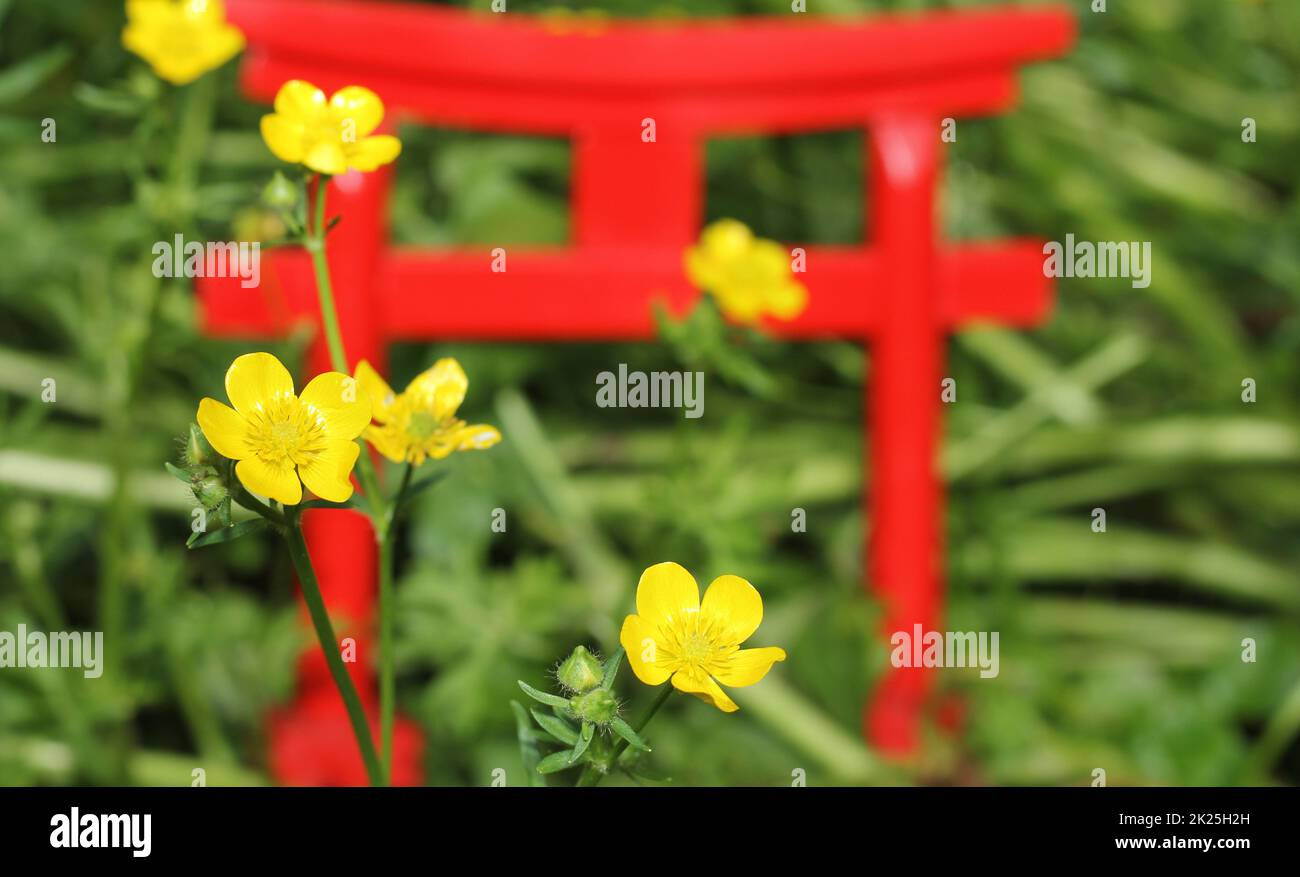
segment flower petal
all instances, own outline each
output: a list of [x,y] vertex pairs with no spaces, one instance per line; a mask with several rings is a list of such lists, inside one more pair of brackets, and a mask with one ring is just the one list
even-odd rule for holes
[[698,585],[690,573],[681,566],[672,562],[664,562],[652,566],[644,571],[639,581],[636,594],[637,613],[652,627],[668,626],[678,622],[683,616],[695,613],[700,607]]
[[726,657],[712,661],[708,667],[709,673],[721,683],[731,687],[744,687],[756,683],[766,675],[774,662],[786,660],[786,652],[777,646],[739,650]]
[[305,124],[323,122],[328,112],[328,104],[324,92],[309,82],[294,79],[286,82],[278,90],[274,103],[275,112],[293,121]]
[[465,426],[456,431],[454,438],[456,451],[459,451],[490,448],[501,441],[501,434],[495,427],[483,424]]
[[255,456],[251,456],[236,463],[236,475],[244,486],[253,493],[271,498],[287,505],[296,505],[302,500],[301,485],[293,464],[286,459],[280,464],[270,464]]
[[700,618],[709,620],[721,631],[725,631],[724,639],[730,643],[738,644],[749,638],[760,625],[763,614],[762,600],[757,590],[745,579],[732,575],[723,575],[715,579],[709,586],[700,605]]
[[655,628],[638,615],[628,615],[625,619],[620,634],[620,643],[624,649],[629,665],[638,679],[645,684],[655,686],[667,681],[672,671],[659,663],[662,653],[655,635]]
[[347,164],[342,141],[336,138],[316,140],[310,144],[302,161],[305,166],[314,171],[328,175],[339,175],[347,172]]
[[[329,100],[330,109],[340,125],[340,131],[350,131],[358,141],[372,133],[382,120],[385,110],[381,99],[372,91],[363,87],[354,85],[338,90]],[[344,122],[351,122],[348,126],[344,127]]]
[[414,378],[407,387],[405,393],[412,395],[415,408],[432,413],[435,419],[440,421],[453,416],[462,402],[467,391],[468,383],[467,376],[456,359],[444,358],[437,361],[433,366]]
[[315,410],[323,419],[327,435],[331,438],[352,441],[370,424],[372,408],[368,394],[356,379],[341,373],[332,371],[319,374],[310,381],[299,397],[302,404]]
[[225,377],[225,386],[228,397],[236,410],[247,417],[280,396],[293,396],[293,381],[288,371],[276,357],[269,353],[258,352],[239,356],[234,360]]
[[712,678],[702,672],[683,670],[672,676],[672,685],[679,690],[696,696],[724,712],[731,713],[740,709]]
[[303,482],[317,497],[332,502],[344,502],[352,496],[354,489],[349,477],[360,453],[360,446],[354,441],[340,441],[332,443],[323,451],[316,454],[307,462],[298,466],[298,472]]
[[305,128],[302,123],[288,116],[276,114],[268,114],[261,117],[260,128],[262,137],[269,150],[280,160],[291,163],[300,163],[304,157]]
[[390,427],[376,426],[372,424],[363,432],[363,438],[368,442],[386,458],[397,463],[407,462],[407,450],[408,446],[396,429]]
[[799,315],[806,307],[808,296],[806,288],[801,283],[790,281],[778,285],[768,295],[768,309],[773,316],[781,320],[789,320]]
[[200,403],[197,414],[197,421],[204,435],[215,450],[224,457],[237,460],[250,456],[251,452],[246,441],[248,426],[244,417],[228,406],[212,398],[203,398]]
[[344,143],[344,150],[348,167],[363,172],[370,172],[395,160],[401,153],[401,141],[392,135],[374,135],[362,139],[354,143]]
[[393,390],[379,373],[365,360],[361,360],[354,370],[354,376],[370,398],[373,419],[381,424],[387,422],[389,418],[389,412],[396,398]]

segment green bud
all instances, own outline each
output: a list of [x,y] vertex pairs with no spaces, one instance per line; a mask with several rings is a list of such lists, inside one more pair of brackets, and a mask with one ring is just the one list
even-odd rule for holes
[[191,425],[189,435],[185,445],[184,454],[184,462],[188,468],[212,465],[217,459],[216,453],[196,423]]
[[597,687],[584,694],[576,696],[570,700],[570,707],[576,716],[582,720],[602,725],[607,724],[618,716],[619,707],[616,698],[604,688]]
[[277,171],[264,188],[261,196],[263,203],[269,207],[281,210],[289,210],[297,204],[300,196],[300,190],[282,172]]
[[205,508],[210,510],[217,507],[229,497],[228,489],[220,477],[216,474],[215,470],[205,467],[209,473],[200,477],[196,471],[191,488],[198,502]]
[[558,668],[557,679],[565,689],[580,694],[595,688],[602,682],[603,674],[601,662],[584,647],[579,645]]

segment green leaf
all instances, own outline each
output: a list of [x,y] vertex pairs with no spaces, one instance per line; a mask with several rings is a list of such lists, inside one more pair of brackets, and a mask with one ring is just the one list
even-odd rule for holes
[[583,722],[581,736],[577,744],[572,751],[570,758],[570,763],[576,763],[586,751],[594,735],[594,725],[589,722]]
[[409,502],[413,498],[420,493],[429,489],[447,476],[447,472],[443,471],[420,480],[408,486],[403,498],[403,503]]
[[24,97],[40,86],[42,82],[64,65],[72,57],[73,51],[67,46],[57,46],[30,57],[21,63],[0,71],[0,103],[7,103]]
[[634,730],[628,725],[626,721],[620,718],[614,718],[611,723],[612,730],[625,740],[632,746],[646,752],[652,751],[650,749]]
[[540,760],[540,755],[537,745],[537,738],[528,720],[528,714],[517,701],[511,700],[510,704],[515,717],[517,734],[521,758],[526,774],[529,778],[531,786],[539,787],[546,787],[546,781],[538,774],[537,770]]
[[578,732],[566,720],[532,707],[531,714],[540,726],[549,734],[560,742],[572,746],[578,742]]
[[544,775],[557,772],[574,766],[570,759],[571,754],[569,750],[565,750],[549,755],[540,761],[537,767],[537,772]]
[[164,465],[167,471],[179,480],[188,485],[192,483],[189,472],[166,461]]
[[192,534],[187,541],[187,547],[191,549],[229,541],[240,538],[265,529],[269,523],[264,519],[258,518],[241,522],[230,527],[225,527],[212,531]]
[[565,709],[569,708],[568,700],[558,696],[542,692],[528,685],[521,680],[518,680],[518,684],[523,691],[535,700],[548,705]]
[[620,668],[625,652],[621,644],[614,653],[607,661],[603,669],[602,687],[607,690],[611,690],[616,676]]
[[139,95],[115,89],[105,88],[82,81],[74,87],[73,96],[77,101],[92,110],[109,115],[128,118],[141,115],[148,103]]
[[353,498],[340,502],[333,502],[321,499],[315,499],[301,504],[300,508],[303,510],[312,509],[353,509],[358,508]]
[[639,785],[645,784],[658,785],[668,785],[672,783],[671,777],[648,774],[638,769],[623,768],[623,773]]

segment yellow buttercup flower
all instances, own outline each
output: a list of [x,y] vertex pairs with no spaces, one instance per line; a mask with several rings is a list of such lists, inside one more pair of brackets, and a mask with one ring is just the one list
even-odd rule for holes
[[692,283],[710,292],[728,318],[751,324],[767,314],[782,320],[792,319],[804,310],[808,301],[805,286],[794,279],[789,253],[776,242],[755,237],[744,224],[736,220],[724,219],[711,224],[702,231],[699,243],[687,249],[684,256],[685,269]]
[[200,427],[214,450],[226,457],[238,461],[234,472],[249,491],[293,506],[301,501],[303,484],[321,499],[340,503],[350,498],[354,490],[349,478],[361,448],[355,440],[369,424],[371,405],[367,394],[352,377],[336,372],[325,372],[310,380],[300,396],[295,395],[292,377],[279,360],[268,352],[245,354],[234,360],[225,377],[225,389],[234,409],[210,397],[202,399],[196,416]]
[[367,173],[393,161],[401,153],[401,142],[391,135],[372,135],[384,117],[384,105],[375,93],[361,86],[348,86],[337,91],[327,100],[324,92],[310,83],[300,80],[290,80],[279,89],[274,104],[275,113],[262,116],[260,128],[265,143],[277,158],[290,163],[301,164],[318,173],[337,176],[351,169]]
[[468,379],[456,359],[443,358],[412,380],[403,393],[398,396],[368,362],[360,361],[355,372],[356,380],[366,391],[371,401],[374,423],[366,429],[364,436],[379,452],[392,461],[420,465],[426,458],[441,459],[456,451],[490,448],[501,440],[500,432],[490,425],[469,425],[454,416],[467,393]]
[[176,85],[183,85],[220,66],[243,49],[245,42],[243,34],[226,20],[222,0],[126,0],[127,25],[122,34],[122,42],[125,48],[147,61],[158,76]]
[[656,686],[670,679],[675,689],[695,695],[728,713],[739,709],[717,683],[739,688],[754,684],[765,676],[774,662],[786,660],[785,650],[775,647],[740,649],[740,645],[758,629],[763,615],[762,600],[757,590],[745,579],[732,575],[719,576],[710,584],[701,602],[697,583],[688,571],[676,563],[667,562],[648,567],[641,576],[636,593],[637,613],[626,617],[619,637],[632,670],[643,683]]

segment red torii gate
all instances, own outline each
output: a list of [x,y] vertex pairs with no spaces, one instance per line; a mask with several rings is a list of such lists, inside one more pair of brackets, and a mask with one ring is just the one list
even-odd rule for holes
[[[1018,65],[1062,53],[1073,39],[1073,19],[1061,8],[1013,8],[854,20],[784,17],[727,21],[615,22],[565,32],[542,19],[389,3],[227,0],[229,15],[248,37],[242,84],[251,97],[269,102],[286,79],[307,79],[328,91],[360,83],[379,93],[392,115],[441,126],[568,137],[573,142],[571,247],[510,251],[505,273],[493,273],[489,252],[388,247],[385,214],[392,169],[338,177],[330,185],[328,211],[345,219],[330,235],[330,261],[347,352],[383,367],[388,341],[434,339],[651,339],[655,334],[651,302],[664,299],[678,313],[695,298],[682,270],[682,251],[698,237],[701,221],[703,141],[710,135],[864,127],[869,132],[871,217],[869,246],[807,248],[808,308],[796,320],[767,327],[789,339],[854,338],[872,344],[868,417],[871,445],[869,578],[885,608],[884,631],[935,629],[941,621],[941,487],[935,464],[944,332],[983,319],[1021,327],[1039,323],[1051,305],[1040,241],[1019,241],[949,247],[939,241],[935,222],[941,119],[1005,111],[1014,101]],[[273,722],[273,771],[283,782],[354,783],[365,778],[337,696],[315,648],[303,657],[300,701]],[[199,284],[205,330],[222,336],[271,336],[319,316],[309,260],[302,251],[274,251],[261,289],[244,290],[237,282],[210,279]],[[368,524],[354,513],[312,512],[307,533],[331,611],[367,623],[375,600],[375,548]],[[863,717],[867,736],[882,751],[901,754],[914,750],[931,678],[924,670],[890,669]],[[395,781],[417,779],[415,731],[398,724]],[[312,371],[330,368],[325,343],[319,337],[309,353]],[[354,672],[364,700],[374,700],[374,680]],[[645,119],[655,121],[656,141],[642,142]]]

